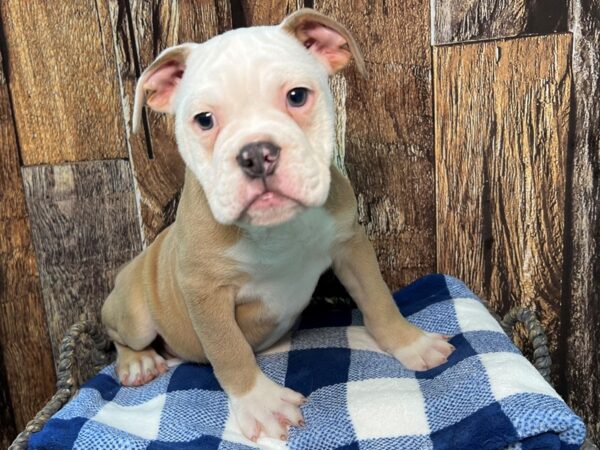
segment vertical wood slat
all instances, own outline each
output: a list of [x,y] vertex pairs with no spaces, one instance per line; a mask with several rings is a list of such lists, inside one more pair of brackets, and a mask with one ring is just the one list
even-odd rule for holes
[[[117,62],[122,84],[123,101],[128,133],[131,133],[130,121],[136,83],[139,75],[164,48],[184,42],[201,42],[231,27],[229,2],[225,0],[181,0],[174,2],[131,0],[129,11],[124,11],[123,2],[116,0],[109,0],[117,57]],[[174,137],[174,122],[172,117],[147,110],[144,118],[145,130],[130,136],[130,152],[139,197],[143,240],[145,245],[151,243],[159,232],[172,222],[179,193],[183,182],[184,166],[177,149]]]
[[[6,373],[4,358],[0,345],[0,446],[7,449],[17,434],[14,417],[14,411],[10,395]],[[0,343],[3,341],[2,337],[0,335]]]
[[573,31],[574,43],[573,47],[574,109],[572,116],[572,150],[569,215],[571,223],[567,242],[570,250],[566,264],[569,282],[565,290],[567,302],[563,311],[565,347],[562,371],[564,375],[563,381],[566,399],[576,412],[582,415],[595,442],[600,444],[600,175],[600,68],[600,3],[592,0],[575,0],[570,3],[570,27]]
[[[29,227],[27,213],[19,169],[18,149],[6,79],[0,68],[0,159],[0,373],[0,446],[5,449],[15,436],[15,431],[22,429],[54,392],[55,379],[52,356],[46,326],[46,316],[39,284],[39,279]],[[3,67],[1,54],[0,67]]]
[[131,170],[128,162],[123,160],[106,160],[104,161],[82,162],[56,166],[31,166],[22,168],[22,172],[45,304],[48,317],[48,327],[56,362],[61,338],[74,322],[84,319],[98,321],[101,305],[112,288],[113,280],[121,265],[129,260],[142,249],[136,215]]
[[546,34],[567,31],[567,0],[465,0],[461,1],[451,0],[432,0],[431,12],[433,19],[433,27],[432,40],[435,45],[494,39],[530,34]]
[[435,48],[434,54],[437,197],[437,232],[438,270],[460,277],[480,295],[490,300],[495,309],[504,313],[514,305],[530,306],[538,310],[549,335],[552,354],[557,355],[562,288],[564,219],[564,203],[566,188],[566,163],[569,122],[571,79],[570,63],[571,35],[556,35]]
[[334,0],[314,1],[315,8],[335,18],[348,27],[364,51],[369,80],[361,78],[353,68],[344,71],[345,83],[335,80],[336,87],[346,90],[346,126],[345,159],[347,172],[358,197],[360,218],[373,242],[385,280],[392,289],[405,285],[420,276],[435,270],[435,220],[433,130],[431,98],[431,49],[429,43],[429,4],[426,0],[392,1],[356,1],[350,9],[345,1]]
[[279,23],[288,15],[304,6],[304,0],[241,0],[242,9],[244,14],[245,22],[247,26],[270,25],[275,25]]
[[11,91],[22,160],[25,165],[56,163],[70,161],[126,157],[125,135],[119,99],[119,91],[108,11],[105,1],[85,0],[74,2],[50,2],[42,0],[0,2],[0,14],[6,36],[7,59],[10,69]]

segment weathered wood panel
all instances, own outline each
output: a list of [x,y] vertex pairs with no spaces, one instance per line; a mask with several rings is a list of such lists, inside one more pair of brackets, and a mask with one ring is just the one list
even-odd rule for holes
[[557,356],[563,275],[564,214],[566,183],[566,163],[569,122],[571,80],[569,58],[571,47],[571,35],[561,34],[549,36],[436,48],[434,58],[436,141],[438,267],[440,271],[458,276],[502,313],[516,305],[530,306],[538,310],[550,336],[551,352]]
[[36,0],[0,2],[0,11],[6,36],[8,66],[11,70],[9,76],[22,161],[26,165],[82,160],[126,157],[125,133],[119,98],[119,83],[116,75],[115,56],[111,36],[111,29],[106,2],[90,0],[72,2]]
[[0,445],[3,448],[7,448],[17,434],[14,418],[14,413],[10,393],[8,389],[8,383],[6,375],[5,363],[1,347],[0,348]]
[[[53,393],[55,380],[50,345],[45,320],[45,315],[34,252],[31,239],[19,167],[18,151],[7,85],[3,72],[0,68],[0,298],[0,387],[0,446],[5,449],[14,437],[16,429],[22,429]],[[0,54],[0,67],[4,67]]]
[[429,43],[429,3],[423,0],[395,1],[356,1],[351,9],[346,2],[334,0],[314,1],[315,8],[337,19],[352,31],[365,54],[368,79],[364,79],[352,68],[345,72],[346,83],[337,84],[336,89],[343,93],[347,88],[347,97],[339,101],[346,104],[346,122],[339,125],[346,128],[345,159],[347,171],[358,197],[360,218],[374,244],[384,277],[391,288],[402,286],[420,276],[435,270],[435,221],[433,127],[431,99],[431,49]]
[[108,160],[55,166],[31,166],[22,168],[24,184],[48,321],[48,327],[55,359],[58,355],[59,344],[67,329],[75,322],[83,319],[98,320],[101,305],[112,288],[113,280],[121,265],[129,260],[140,251],[141,247],[133,188],[133,180],[128,162],[123,160]]
[[600,3],[592,0],[574,0],[571,4],[570,27],[573,31],[574,43],[573,61],[574,95],[572,122],[572,158],[570,162],[571,176],[568,215],[570,222],[570,232],[568,239],[569,256],[566,267],[570,282],[565,290],[567,304],[563,310],[565,347],[562,370],[564,394],[567,400],[584,419],[595,442],[600,444],[600,175],[600,14]]
[[[130,9],[126,11],[122,2],[115,0],[110,0],[111,14],[117,51],[117,60],[123,88],[123,102],[128,132],[131,133],[130,121],[136,83],[140,74],[164,48],[188,41],[201,42],[206,40],[231,26],[229,2],[222,0],[195,1],[183,0],[172,2],[131,0]],[[147,110],[143,117],[144,131],[132,136],[130,140],[130,150],[139,197],[144,245],[150,243],[161,230],[172,222],[179,192],[183,183],[184,166],[176,147],[172,117]]]
[[434,44],[444,44],[478,40],[493,39],[530,34],[547,34],[567,30],[567,0],[465,0],[461,1],[451,0],[432,0],[433,31],[432,38]]
[[245,23],[247,26],[268,25],[275,25],[281,22],[283,18],[304,6],[304,0],[261,0],[257,1],[251,0],[241,0]]

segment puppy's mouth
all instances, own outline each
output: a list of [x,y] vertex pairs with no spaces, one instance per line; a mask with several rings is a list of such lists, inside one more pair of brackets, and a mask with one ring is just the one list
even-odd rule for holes
[[248,208],[256,208],[261,209],[279,206],[284,203],[290,201],[295,201],[288,197],[276,192],[272,191],[266,191],[260,194],[251,201]]
[[304,206],[301,202],[278,191],[273,189],[266,188],[265,190],[250,200],[240,215],[243,216],[250,210],[263,210],[282,206],[290,203],[294,203],[300,206]]
[[256,195],[249,201],[240,214],[240,219],[247,219],[249,222],[264,225],[280,223],[290,219],[296,212],[306,207],[302,202],[279,191],[265,186],[265,189],[260,193]]

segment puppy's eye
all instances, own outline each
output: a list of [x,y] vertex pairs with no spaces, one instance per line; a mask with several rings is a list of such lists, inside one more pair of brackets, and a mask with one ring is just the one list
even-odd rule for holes
[[308,98],[309,92],[307,88],[298,87],[290,90],[287,94],[287,101],[289,106],[294,107],[302,107],[306,102]]
[[196,115],[195,114],[194,119],[203,130],[207,130],[211,129],[214,125],[214,121],[212,113],[208,112],[202,112]]

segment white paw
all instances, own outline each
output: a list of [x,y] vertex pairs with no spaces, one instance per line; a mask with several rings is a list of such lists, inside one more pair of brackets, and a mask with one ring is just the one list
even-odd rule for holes
[[231,408],[243,434],[249,439],[256,442],[262,432],[268,437],[277,439],[286,440],[289,426],[304,426],[303,418],[300,408],[307,400],[304,396],[290,389],[281,386],[271,380],[261,373],[252,389],[247,393],[241,396],[230,396]]
[[425,332],[409,345],[399,348],[392,352],[393,356],[407,368],[411,370],[420,371],[428,370],[438,366],[446,362],[448,357],[456,348],[447,342],[448,338],[439,334]]
[[127,386],[139,386],[147,383],[156,378],[159,374],[164,373],[168,370],[167,364],[161,356],[152,349],[140,351],[134,351],[129,349],[117,358],[116,373],[122,385]]

